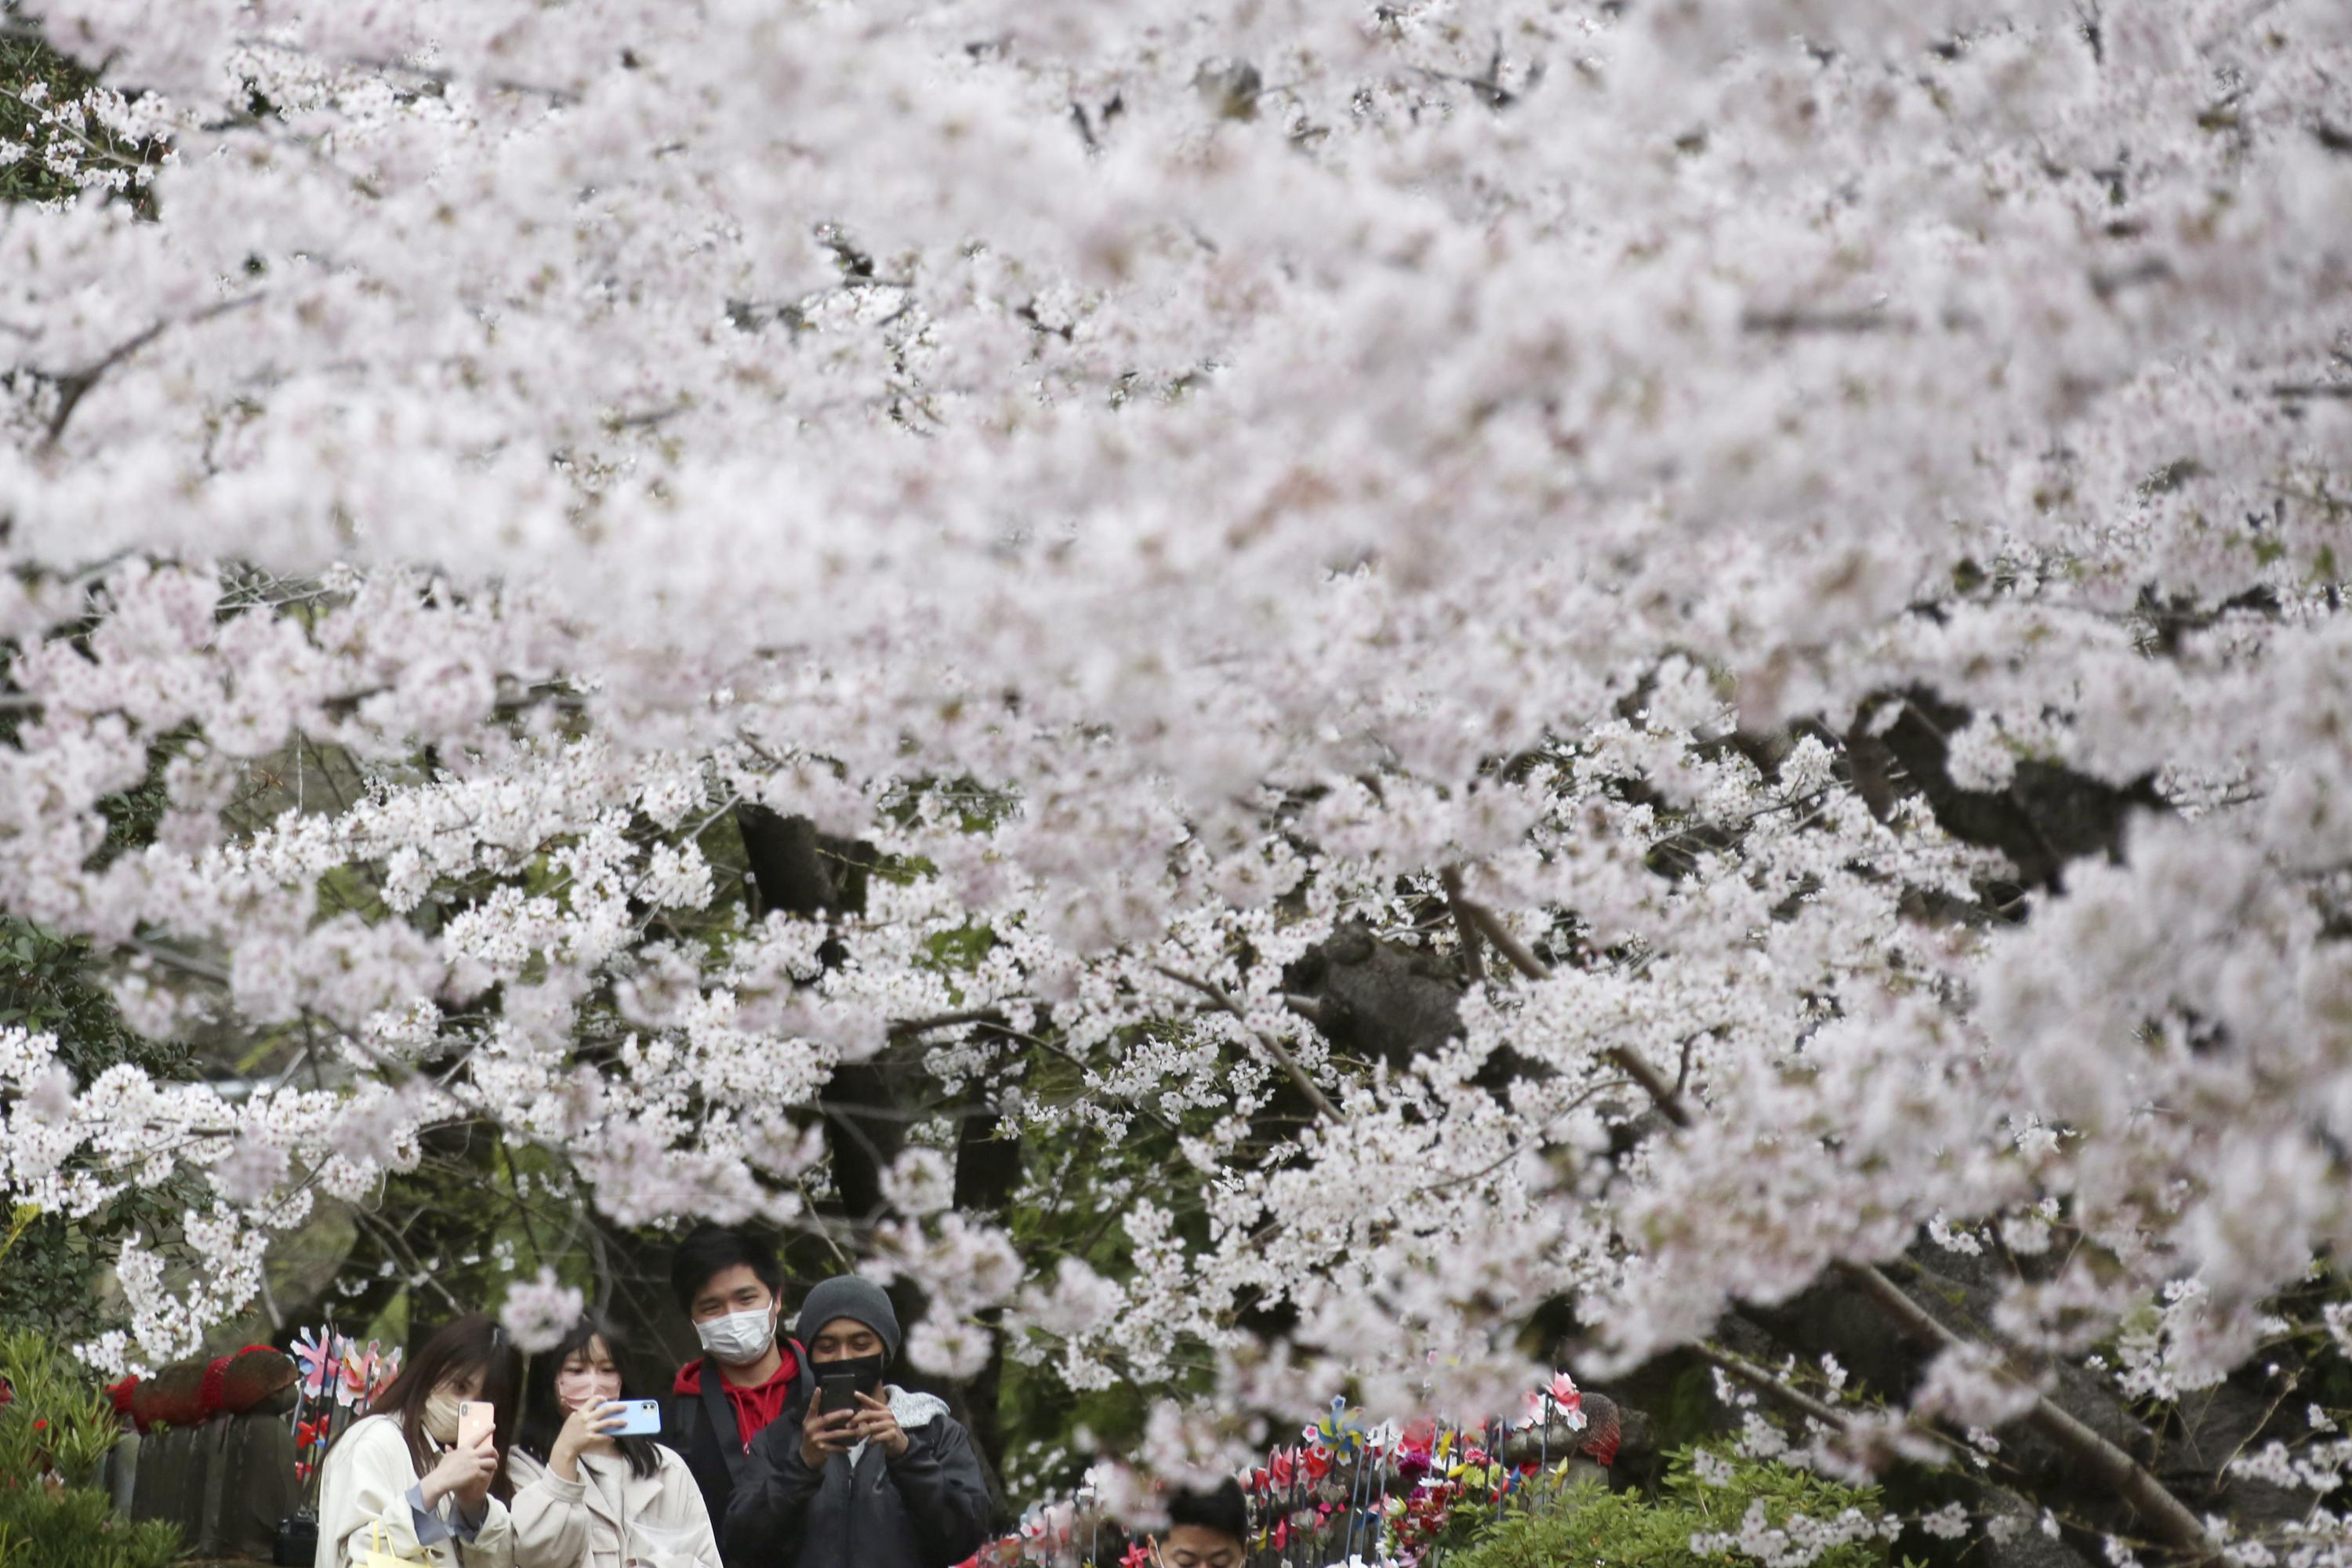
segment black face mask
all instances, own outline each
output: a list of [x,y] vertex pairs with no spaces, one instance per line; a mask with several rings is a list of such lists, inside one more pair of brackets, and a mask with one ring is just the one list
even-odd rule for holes
[[882,1384],[886,1367],[886,1356],[880,1352],[866,1356],[812,1363],[812,1370],[818,1378],[837,1377],[845,1373],[856,1375],[857,1391],[870,1395],[877,1394]]

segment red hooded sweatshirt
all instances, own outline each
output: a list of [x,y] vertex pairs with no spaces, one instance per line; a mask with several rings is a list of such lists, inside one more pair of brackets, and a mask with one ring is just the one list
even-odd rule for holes
[[[720,1387],[734,1413],[740,1442],[747,1452],[754,1437],[782,1415],[799,1365],[793,1343],[780,1338],[776,1346],[781,1357],[778,1370],[763,1384],[750,1387],[737,1386],[721,1377]],[[674,1390],[680,1394],[699,1395],[705,1362],[699,1359],[683,1365],[676,1376]]]

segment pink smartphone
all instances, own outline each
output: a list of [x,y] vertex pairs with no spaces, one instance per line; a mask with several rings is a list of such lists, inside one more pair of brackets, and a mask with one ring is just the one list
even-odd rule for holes
[[471,1447],[479,1440],[492,1436],[495,1426],[495,1410],[492,1403],[482,1401],[468,1401],[460,1403],[458,1415],[457,1446],[462,1448]]

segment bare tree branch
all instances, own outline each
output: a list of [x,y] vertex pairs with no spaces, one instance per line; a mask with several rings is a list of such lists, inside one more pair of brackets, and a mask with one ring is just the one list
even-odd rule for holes
[[1448,866],[1440,874],[1441,884],[1445,895],[1449,910],[1457,929],[1462,947],[1462,964],[1465,977],[1474,984],[1485,979],[1485,968],[1479,936],[1474,921],[1465,913],[1459,868]]
[[174,325],[195,325],[253,304],[265,297],[262,290],[208,305],[184,318],[161,320],[118,344],[90,364],[55,376],[61,396],[45,431],[44,445],[54,448],[79,403],[107,372],[135,354]]
[[1221,1009],[1243,1023],[1266,1051],[1285,1069],[1319,1116],[1335,1121],[1340,1120],[1339,1110],[1286,1047],[1249,1023],[1246,1012],[1220,986],[1212,982],[1166,966],[1154,964],[1154,969],[1164,976],[1210,997]]
[[[1639,1084],[1675,1126],[1687,1129],[1696,1122],[1681,1094],[1647,1060],[1627,1047],[1611,1047],[1605,1055]],[[1459,906],[1495,946],[1522,974],[1533,979],[1549,978],[1552,971],[1513,935],[1493,911],[1465,899]]]
[[1818,1422],[1837,1430],[1844,1430],[1848,1420],[1843,1414],[1786,1383],[1769,1371],[1734,1354],[1706,1344],[1696,1344],[1691,1349],[1702,1359],[1754,1389],[1791,1414]]

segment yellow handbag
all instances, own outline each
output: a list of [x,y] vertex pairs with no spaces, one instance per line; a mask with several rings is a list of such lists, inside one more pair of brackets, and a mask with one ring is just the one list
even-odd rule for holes
[[412,1558],[400,1555],[384,1545],[384,1528],[381,1519],[371,1522],[369,1549],[366,1555],[359,1561],[358,1568],[432,1568],[435,1559],[428,1557]]

